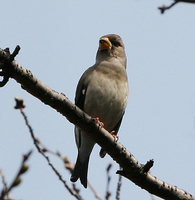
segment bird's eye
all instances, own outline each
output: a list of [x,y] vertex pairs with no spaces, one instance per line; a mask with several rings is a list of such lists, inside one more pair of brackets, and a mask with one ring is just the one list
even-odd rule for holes
[[120,46],[122,45],[120,43],[116,41],[112,41],[112,44],[117,47]]

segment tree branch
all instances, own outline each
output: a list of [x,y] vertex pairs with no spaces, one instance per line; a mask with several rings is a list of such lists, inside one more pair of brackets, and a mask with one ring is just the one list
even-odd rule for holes
[[164,10],[167,10],[171,8],[176,4],[179,2],[190,3],[195,3],[195,0],[174,0],[174,1],[171,5],[167,6],[163,5],[163,6],[157,8],[161,11],[161,15],[162,14],[166,11]]
[[49,165],[58,177],[60,181],[64,184],[65,187],[70,193],[72,195],[77,199],[79,200],[83,200],[80,195],[71,188],[62,177],[58,170],[57,169],[51,162],[49,157],[45,155],[45,151],[39,145],[39,141],[34,134],[33,130],[23,109],[26,106],[23,103],[23,99],[21,99],[15,98],[16,102],[15,110],[16,109],[20,109],[20,111],[22,115],[24,118],[26,124],[28,128],[32,138],[35,146],[40,154],[46,159]]
[[21,176],[28,171],[29,167],[26,163],[30,156],[32,152],[32,150],[30,150],[27,154],[23,155],[23,159],[20,167],[19,170],[10,186],[8,188],[6,182],[5,183],[5,178],[2,171],[0,172],[3,179],[4,187],[5,188],[1,191],[0,196],[0,200],[4,200],[8,198],[6,198],[7,196],[10,200],[10,192],[13,188],[18,186],[21,182],[22,181]]
[[47,86],[39,80],[28,70],[19,65],[15,60],[11,61],[9,52],[0,49],[0,66],[3,72],[8,76],[14,79],[21,84],[22,88],[40,100],[47,105],[53,108],[67,118],[70,122],[74,124],[83,130],[87,134],[95,140],[102,148],[106,150],[109,155],[122,167],[122,170],[117,172],[119,174],[125,177],[130,180],[143,189],[147,190],[150,193],[158,196],[164,199],[171,200],[195,200],[195,197],[194,197],[185,191],[167,183],[157,178],[146,172],[146,167],[148,171],[148,167],[149,166],[145,167],[139,163],[133,155],[123,146],[118,142],[116,142],[112,135],[103,128],[100,127],[95,120],[81,110],[68,100],[65,95],[58,93]]

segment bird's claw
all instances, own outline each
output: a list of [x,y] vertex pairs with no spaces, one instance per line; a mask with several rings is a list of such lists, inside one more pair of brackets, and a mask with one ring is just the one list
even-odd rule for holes
[[111,131],[110,133],[113,137],[115,142],[117,142],[119,138],[118,136],[114,134],[115,132],[116,131]]
[[104,127],[104,123],[100,121],[98,117],[96,117],[95,120],[98,124],[100,128],[103,128]]
[[[101,129],[102,128],[104,127],[104,123],[100,121],[98,117],[94,118],[97,123]],[[109,132],[113,137],[115,142],[117,142],[119,138],[116,134],[115,136],[115,131],[114,130],[110,132]]]

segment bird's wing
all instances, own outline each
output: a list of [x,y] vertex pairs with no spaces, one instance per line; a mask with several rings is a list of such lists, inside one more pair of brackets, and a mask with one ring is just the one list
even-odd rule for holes
[[[88,70],[87,69],[80,79],[78,84],[77,86],[75,100],[75,105],[79,107],[82,111],[84,107],[85,97],[86,93],[89,82],[89,79],[91,75],[95,68],[95,66],[90,67]],[[77,147],[80,148],[81,144],[81,130],[77,127],[75,127],[75,136]]]
[[124,112],[121,118],[112,131],[116,131],[114,133],[114,135],[117,135],[119,129],[124,115]]
[[79,107],[82,111],[83,109],[85,98],[87,87],[88,87],[89,79],[92,73],[95,69],[95,66],[94,66],[92,67],[91,67],[87,70],[85,72],[80,79],[76,90],[75,103],[75,105]]

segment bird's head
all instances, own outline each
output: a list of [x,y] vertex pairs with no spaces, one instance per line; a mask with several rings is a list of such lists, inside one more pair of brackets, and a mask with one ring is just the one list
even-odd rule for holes
[[97,53],[96,60],[100,62],[106,60],[108,60],[114,58],[118,59],[125,67],[126,65],[126,57],[124,49],[125,48],[121,38],[120,36],[113,34],[107,34],[109,35],[102,36],[99,41],[99,48]]

